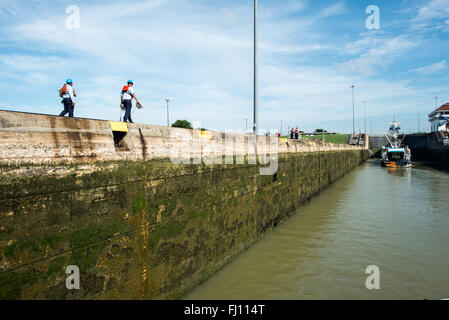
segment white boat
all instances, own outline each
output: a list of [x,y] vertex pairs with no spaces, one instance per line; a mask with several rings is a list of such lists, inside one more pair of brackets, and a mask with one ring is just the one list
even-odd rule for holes
[[411,167],[411,151],[409,147],[402,144],[403,140],[405,136],[401,139],[399,137],[401,128],[400,127],[400,122],[393,121],[393,122],[389,124],[389,135],[385,134],[386,137],[390,145],[383,146],[381,152],[381,164],[383,167],[398,168],[407,168]]

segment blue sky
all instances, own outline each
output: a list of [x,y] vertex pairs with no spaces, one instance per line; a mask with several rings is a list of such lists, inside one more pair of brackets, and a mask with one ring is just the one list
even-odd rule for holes
[[[0,0],[0,109],[57,114],[63,109],[57,91],[67,77],[73,78],[78,95],[75,116],[103,119],[118,120],[120,91],[126,80],[134,79],[136,93],[146,108],[134,111],[134,121],[161,125],[166,124],[165,97],[170,99],[171,120],[182,119],[201,122],[202,126],[211,129],[245,129],[245,118],[252,122],[252,0],[185,0],[87,1],[65,0],[43,1]],[[259,90],[260,96],[259,115],[260,127],[268,130],[279,127],[282,119],[284,129],[295,125],[305,130],[321,128],[343,132],[352,132],[352,98],[350,86],[355,83],[356,129],[364,129],[363,101],[367,101],[368,133],[371,125],[373,133],[382,133],[393,116],[400,120],[405,131],[417,131],[419,113],[421,129],[429,129],[426,116],[434,108],[436,95],[440,104],[449,101],[449,0],[366,1],[362,0],[320,1],[304,0],[259,0]],[[367,30],[365,8],[374,4],[380,8],[380,30]],[[66,29],[66,8],[71,4],[80,8],[80,29]]]

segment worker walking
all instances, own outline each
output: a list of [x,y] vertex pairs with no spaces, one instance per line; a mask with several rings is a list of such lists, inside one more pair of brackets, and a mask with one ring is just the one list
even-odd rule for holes
[[135,99],[137,104],[140,105],[140,103],[135,94],[135,90],[133,88],[133,81],[129,80],[127,83],[127,85],[123,87],[121,95],[121,106],[122,104],[124,111],[125,109],[125,114],[122,122],[126,122],[133,123],[131,117],[132,101],[133,97]]
[[59,116],[65,116],[68,112],[69,116],[69,117],[73,118],[74,116],[74,112],[75,102],[74,98],[76,97],[76,93],[73,87],[73,82],[71,79],[67,79],[66,84],[64,84],[62,88],[59,91],[59,96],[63,98],[62,102],[64,106],[64,110],[61,112]]

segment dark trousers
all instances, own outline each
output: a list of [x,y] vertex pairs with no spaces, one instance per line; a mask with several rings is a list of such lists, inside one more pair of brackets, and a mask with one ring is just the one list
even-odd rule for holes
[[133,123],[132,119],[131,118],[132,100],[123,100],[123,105],[125,109],[125,113],[123,121],[125,122],[129,121],[127,122]]
[[74,109],[72,101],[70,98],[64,98],[62,102],[64,105],[64,109],[60,114],[60,116],[64,116],[68,113],[69,113],[69,117],[73,118],[74,116]]
[[294,137],[294,133],[291,133],[291,139],[295,138]]
[[298,139],[299,138],[299,134],[297,133],[295,133],[295,139]]

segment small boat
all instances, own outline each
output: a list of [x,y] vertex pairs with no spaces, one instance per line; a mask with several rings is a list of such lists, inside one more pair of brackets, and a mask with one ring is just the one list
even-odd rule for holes
[[381,154],[381,167],[398,168],[407,168],[411,167],[411,151],[409,147],[402,144],[405,135],[400,139],[399,137],[401,128],[400,127],[400,122],[396,122],[395,120],[389,124],[389,135],[385,134],[386,137],[389,143],[388,145],[382,147]]

